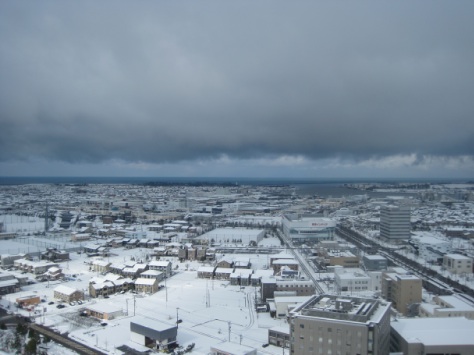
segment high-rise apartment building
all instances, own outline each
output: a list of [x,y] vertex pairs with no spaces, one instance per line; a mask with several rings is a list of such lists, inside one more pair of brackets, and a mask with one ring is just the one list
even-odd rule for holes
[[382,206],[380,214],[380,237],[386,240],[397,243],[403,240],[408,240],[410,236],[411,228],[411,223],[410,219],[411,215],[411,211],[409,206],[395,206],[392,205],[388,206]]
[[354,297],[344,297],[332,295],[314,296],[294,309],[290,314],[290,329],[291,349],[290,354],[294,355],[339,354],[389,355],[390,325],[390,303],[373,299]]

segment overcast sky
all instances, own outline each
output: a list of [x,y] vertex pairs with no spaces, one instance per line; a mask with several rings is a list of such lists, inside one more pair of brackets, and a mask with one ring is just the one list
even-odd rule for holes
[[474,1],[338,2],[238,1],[138,1],[62,1],[0,1],[0,176],[189,176],[294,177],[472,177],[474,169]]

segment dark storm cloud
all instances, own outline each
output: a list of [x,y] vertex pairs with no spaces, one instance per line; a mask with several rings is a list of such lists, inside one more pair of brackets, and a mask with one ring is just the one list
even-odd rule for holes
[[474,80],[474,21],[470,18],[474,7],[471,2],[349,3],[315,3],[257,2],[240,3],[88,2],[59,2],[1,2],[0,10],[0,161],[19,160],[35,157],[72,162],[98,162],[110,159],[155,162],[216,158],[223,154],[237,158],[253,158],[283,155],[302,155],[313,159],[339,157],[357,160],[401,154],[456,156],[472,155],[474,134],[473,104]]

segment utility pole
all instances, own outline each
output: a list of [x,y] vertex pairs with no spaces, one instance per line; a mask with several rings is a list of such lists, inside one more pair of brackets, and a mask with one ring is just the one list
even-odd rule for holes
[[176,310],[176,323],[178,329],[179,326],[179,312],[178,314],[179,310],[179,307],[177,307]]
[[135,317],[136,305],[136,298],[135,297],[136,295],[133,296],[134,306],[134,315]]
[[230,343],[231,329],[231,323],[229,320],[228,325],[228,340]]

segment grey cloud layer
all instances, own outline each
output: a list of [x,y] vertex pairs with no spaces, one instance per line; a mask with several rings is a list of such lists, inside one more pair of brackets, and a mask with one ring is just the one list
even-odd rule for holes
[[21,5],[2,1],[0,12],[0,161],[37,157],[74,162],[98,162],[113,158],[135,161],[158,162],[212,158],[224,154],[238,158],[300,154],[314,159],[341,156],[354,159],[412,153],[445,156],[472,155],[474,151],[474,106],[472,98],[474,91],[474,22],[470,17],[474,6],[470,2],[390,4],[368,3],[351,4],[262,2],[234,3],[96,3],[33,2]]

